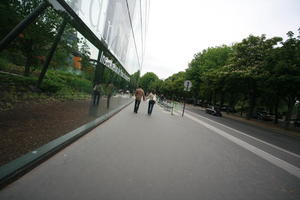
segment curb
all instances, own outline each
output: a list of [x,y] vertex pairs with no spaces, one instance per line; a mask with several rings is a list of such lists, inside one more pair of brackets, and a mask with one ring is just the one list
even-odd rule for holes
[[129,102],[111,111],[92,121],[87,123],[72,131],[67,133],[64,135],[42,146],[37,149],[22,156],[0,167],[0,189],[11,183],[34,168],[38,165],[45,161],[52,156],[81,137],[89,132],[93,129],[119,112],[133,102],[131,99]]

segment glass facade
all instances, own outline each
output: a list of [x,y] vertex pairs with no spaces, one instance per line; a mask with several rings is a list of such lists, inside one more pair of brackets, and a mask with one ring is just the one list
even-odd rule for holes
[[113,53],[129,74],[133,74],[142,68],[143,58],[145,47],[144,49],[146,34],[146,29],[148,18],[148,0],[73,0],[71,1],[67,1],[68,4],[80,18],[101,41],[106,44],[110,52]]
[[[0,1],[0,91],[0,167],[21,156],[33,152],[38,148],[90,122],[112,113],[133,101],[132,94],[137,85],[143,61],[149,11],[149,0],[45,0],[28,1],[16,0],[14,1]],[[2,42],[10,33],[15,32],[17,26],[24,23],[31,14],[36,12],[37,8],[44,8],[34,15],[38,16],[20,30],[13,39],[4,46]]]

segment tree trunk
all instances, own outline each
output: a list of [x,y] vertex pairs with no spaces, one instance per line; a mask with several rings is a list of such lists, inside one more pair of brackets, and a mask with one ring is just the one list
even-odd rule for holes
[[221,94],[220,99],[220,106],[222,107],[224,105],[225,97],[224,93],[222,90],[221,92],[220,96]]
[[211,106],[212,102],[212,93],[210,91],[209,94],[208,102]]
[[107,110],[110,106],[111,95],[107,95]]
[[217,92],[215,90],[213,93],[213,105],[216,105],[217,101]]
[[30,56],[28,56],[26,60],[26,62],[24,68],[25,66],[24,72],[24,76],[29,76],[30,74],[30,66],[32,62],[32,57]]
[[253,117],[253,113],[256,105],[256,84],[254,80],[250,79],[249,81],[248,79],[248,92],[249,90],[248,96],[249,106],[247,115],[247,119],[249,119]]
[[33,57],[33,41],[34,40],[31,39],[27,40],[24,44],[25,54],[26,58],[26,62],[24,68],[25,68],[24,71],[24,76],[29,76],[30,72],[30,66],[31,66],[33,62],[32,63]]
[[243,116],[244,106],[244,101],[241,106],[241,110],[240,114],[241,118]]
[[277,96],[276,98],[274,107],[275,115],[274,124],[278,124],[278,112],[279,100]]
[[229,105],[230,106],[235,107],[235,106],[237,102],[236,100],[237,98],[236,99],[237,94],[230,92],[229,96],[230,94]]
[[300,106],[298,102],[297,107],[297,112],[296,119],[299,120],[300,118]]
[[255,92],[251,92],[249,95],[249,107],[247,115],[247,119],[249,119],[253,117],[254,110],[255,108],[256,100],[256,96]]
[[288,128],[290,124],[291,117],[292,111],[295,103],[294,99],[296,98],[288,97],[288,110],[286,114],[285,123],[285,128]]

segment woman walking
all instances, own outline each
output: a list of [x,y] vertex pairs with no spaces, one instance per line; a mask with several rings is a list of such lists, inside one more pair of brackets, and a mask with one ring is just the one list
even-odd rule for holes
[[149,101],[148,108],[148,115],[151,115],[152,113],[153,108],[155,103],[156,103],[156,96],[155,92],[154,95],[151,91],[150,94],[148,96]]

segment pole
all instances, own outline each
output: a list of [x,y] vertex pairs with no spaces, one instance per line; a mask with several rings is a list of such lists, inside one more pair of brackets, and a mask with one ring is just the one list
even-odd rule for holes
[[44,64],[37,83],[37,87],[38,89],[41,85],[48,68],[49,65],[51,61],[55,51],[63,33],[67,23],[67,21],[68,20],[64,19],[60,27],[56,36],[55,37],[54,41],[48,54]]
[[172,101],[172,104],[171,115],[173,115],[174,105],[174,101]]
[[184,96],[184,103],[183,107],[182,118],[184,116],[185,106],[186,102],[186,98]]
[[6,48],[9,44],[12,41],[30,24],[34,21],[35,21],[37,17],[41,15],[50,5],[47,1],[43,1],[43,3],[42,3],[30,14],[17,25],[1,40],[0,45],[0,52]]
[[174,95],[172,95],[172,106],[171,115],[173,115],[174,105],[175,105],[174,102]]
[[102,52],[104,51],[100,50],[99,49],[98,55],[96,67],[95,71],[94,80],[94,85],[99,83],[102,82],[103,84],[104,71],[105,69],[103,65],[100,61]]

